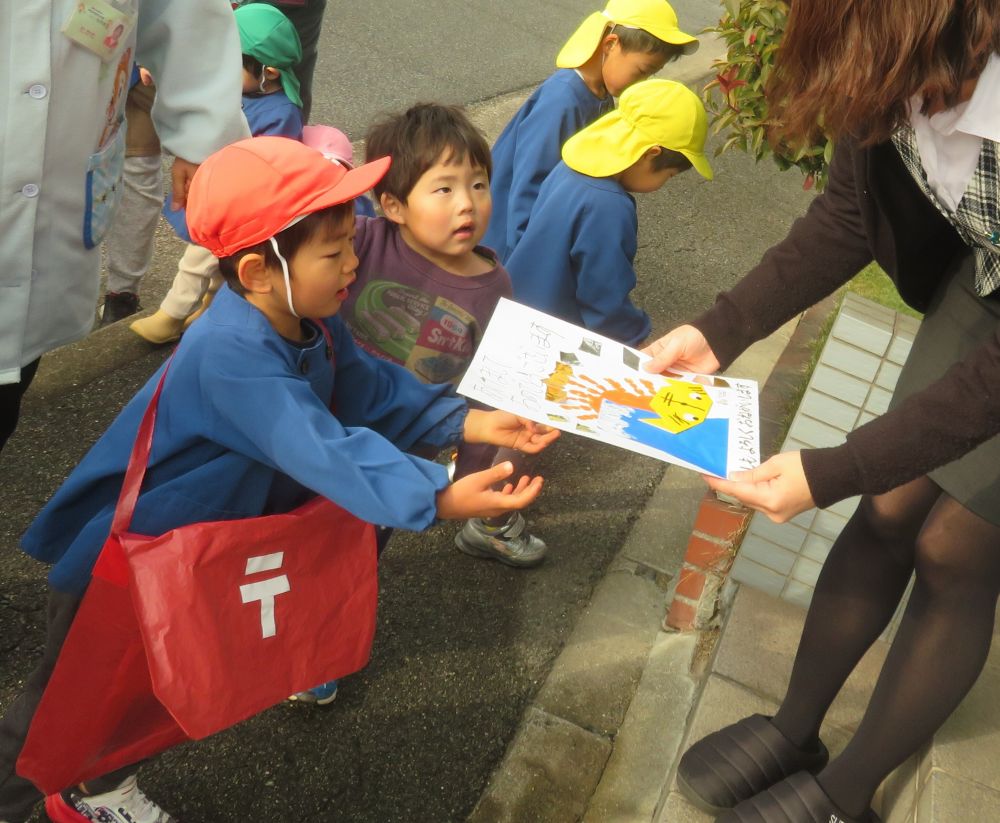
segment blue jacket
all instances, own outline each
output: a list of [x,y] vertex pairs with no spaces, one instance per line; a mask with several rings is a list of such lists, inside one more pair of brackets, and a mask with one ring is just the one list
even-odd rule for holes
[[614,107],[612,97],[600,99],[591,92],[575,70],[561,68],[547,78],[523,105],[501,134],[492,150],[493,169],[491,179],[493,210],[489,226],[482,243],[495,251],[502,263],[506,263],[524,231],[532,208],[544,179],[560,161],[562,145],[569,137]]
[[302,140],[303,124],[301,108],[295,105],[282,90],[262,95],[253,95],[243,94],[242,99],[242,108],[251,132],[252,136],[282,136],[297,140]]
[[[301,109],[288,98],[282,90],[264,95],[242,95],[242,108],[252,136],[282,136],[301,141],[303,129]],[[186,223],[186,209],[172,211],[172,195],[168,195],[162,208],[163,215],[179,237],[188,243],[192,242]]]
[[637,247],[638,220],[634,198],[614,179],[589,177],[574,171],[560,161],[543,184],[531,213],[526,231],[507,263],[513,286],[515,300],[635,347],[648,336],[651,326],[649,316],[630,301],[629,294],[637,284],[633,263]]
[[[291,510],[315,491],[369,522],[419,531],[436,518],[436,494],[449,484],[445,467],[401,452],[416,447],[442,448],[460,439],[467,407],[448,385],[424,385],[404,368],[374,359],[357,349],[345,324],[337,316],[323,320],[332,337],[336,368],[331,368],[325,337],[320,333],[302,348],[280,337],[260,311],[224,286],[203,318],[186,332],[171,361],[159,405],[149,466],[130,530],[153,536],[193,522],[241,518]],[[82,592],[105,539],[139,422],[160,377],[161,368],[128,404],[42,510],[22,539],[23,549],[34,558],[55,564],[48,579],[58,591]],[[335,393],[335,415],[327,406]]]

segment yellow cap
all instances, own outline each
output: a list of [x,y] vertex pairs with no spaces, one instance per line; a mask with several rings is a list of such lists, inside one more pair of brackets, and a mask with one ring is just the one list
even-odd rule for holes
[[661,79],[648,79],[629,87],[621,96],[618,108],[606,114],[568,139],[562,147],[562,158],[571,169],[593,177],[609,177],[624,170],[639,160],[645,151],[655,145],[679,152],[689,159],[696,170],[706,179],[713,179],[713,173],[704,151],[707,129],[707,117],[703,104],[696,94],[680,83]]
[[679,29],[677,16],[670,4],[662,0],[609,0],[605,11],[592,13],[572,35],[557,56],[556,65],[560,68],[576,68],[584,64],[595,52],[606,27],[613,24],[631,28],[639,28],[667,43],[684,46],[684,54],[690,54],[697,50],[699,43],[697,39]]

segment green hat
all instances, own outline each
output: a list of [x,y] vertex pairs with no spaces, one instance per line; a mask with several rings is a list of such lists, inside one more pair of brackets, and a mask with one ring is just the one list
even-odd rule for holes
[[264,2],[240,6],[235,12],[242,53],[254,58],[264,65],[280,70],[281,84],[286,95],[296,106],[302,106],[298,79],[292,70],[302,61],[302,49],[298,34],[294,26],[280,10]]
[[706,179],[712,179],[713,174],[704,150],[707,133],[707,117],[703,104],[696,94],[680,83],[663,79],[649,79],[635,84],[622,93],[618,108],[606,114],[569,138],[562,147],[562,159],[571,169],[593,177],[609,177],[624,170],[639,160],[647,149],[658,146],[679,152],[689,159],[696,170]]

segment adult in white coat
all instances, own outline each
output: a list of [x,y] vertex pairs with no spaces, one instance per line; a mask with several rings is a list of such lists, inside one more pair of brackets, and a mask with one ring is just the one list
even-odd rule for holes
[[22,397],[44,352],[86,336],[93,323],[99,280],[99,245],[121,195],[121,171],[124,158],[124,106],[132,64],[137,57],[157,77],[158,93],[152,115],[164,148],[175,156],[172,176],[176,202],[184,203],[187,184],[197,164],[215,150],[249,134],[241,110],[240,44],[228,0],[110,0],[116,17],[103,19],[107,36],[87,39],[103,18],[90,4],[76,0],[22,0],[16,3],[0,3],[0,49],[6,68],[0,72],[0,285],[0,449],[15,427]]

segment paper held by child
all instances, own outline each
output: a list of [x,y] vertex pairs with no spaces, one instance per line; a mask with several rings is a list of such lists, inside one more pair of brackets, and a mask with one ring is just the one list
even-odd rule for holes
[[756,381],[690,373],[652,374],[641,369],[648,356],[615,341],[507,299],[501,299],[457,391],[467,397],[556,428],[615,445],[683,467],[721,477],[760,465],[758,391]]

